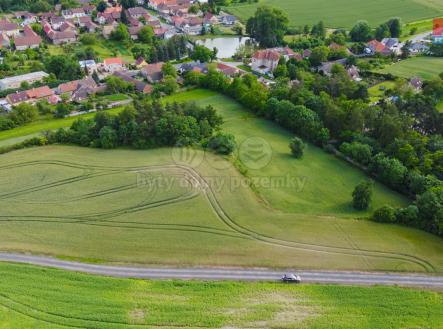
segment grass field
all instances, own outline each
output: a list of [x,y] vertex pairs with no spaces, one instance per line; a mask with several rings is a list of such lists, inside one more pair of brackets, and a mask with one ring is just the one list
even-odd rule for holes
[[[51,116],[43,117],[38,120],[10,130],[0,131],[0,146],[3,145],[10,144],[10,141],[13,140],[20,141],[22,137],[27,136],[38,134],[40,132],[50,130],[54,130],[60,128],[65,128],[71,126],[72,123],[80,117],[84,119],[93,118],[95,115],[95,113],[88,113],[79,116],[63,118],[55,118]],[[123,109],[122,107],[117,107],[107,110],[110,113],[117,113]],[[121,97],[117,97],[119,101]]]
[[335,28],[342,27],[348,28],[353,26],[359,20],[366,20],[373,26],[384,22],[393,17],[400,17],[405,22],[410,22],[437,17],[443,13],[443,3],[439,0],[373,0],[369,1],[361,0],[313,0],[309,1],[303,0],[259,0],[257,3],[226,7],[224,9],[239,17],[244,21],[255,13],[256,9],[259,5],[267,5],[280,8],[287,14],[290,20],[290,25],[295,26],[302,26],[306,24],[312,25],[323,19],[327,27]]
[[377,71],[381,73],[389,73],[395,76],[406,78],[410,78],[418,76],[424,79],[431,79],[436,77],[443,72],[443,58],[433,57],[414,57],[395,63]]
[[390,287],[355,287],[324,285],[285,285],[277,283],[204,282],[182,281],[148,281],[100,277],[21,265],[2,263],[0,267],[0,329],[23,328],[43,329],[80,328],[110,329],[137,328],[203,328],[223,328],[238,329],[242,328],[355,329],[385,329],[418,328],[439,329],[443,320],[443,294],[436,292]]
[[[232,163],[211,154],[195,151],[190,164],[179,150],[164,149],[146,150],[102,150],[63,146],[54,146],[18,151],[1,156],[0,179],[2,190],[0,197],[0,250],[25,251],[93,262],[186,265],[217,265],[412,271],[443,271],[443,245],[441,239],[421,231],[393,225],[386,225],[355,219],[369,214],[354,212],[350,205],[352,189],[364,177],[361,172],[317,148],[309,145],[303,160],[295,160],[289,154],[288,145],[291,135],[269,122],[254,117],[230,99],[208,91],[196,90],[173,96],[169,101],[197,100],[201,105],[213,104],[225,119],[224,129],[235,134],[239,146],[247,137],[257,137],[265,139],[273,151],[270,163],[262,169],[249,169],[248,173],[261,197],[252,191]],[[404,205],[407,200],[376,183],[373,209],[383,204]]]

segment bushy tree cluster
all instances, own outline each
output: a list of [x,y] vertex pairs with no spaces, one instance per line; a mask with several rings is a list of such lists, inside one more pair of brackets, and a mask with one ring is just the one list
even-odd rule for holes
[[139,148],[145,148],[161,146],[188,145],[198,144],[210,138],[222,123],[222,119],[211,106],[204,108],[199,107],[192,103],[180,104],[175,103],[163,106],[161,102],[151,102],[147,100],[137,100],[134,104],[117,115],[112,115],[107,112],[98,112],[93,119],[77,119],[68,130],[61,129],[51,134],[49,140],[53,143],[66,143],[103,148],[114,148],[120,146],[129,146]]

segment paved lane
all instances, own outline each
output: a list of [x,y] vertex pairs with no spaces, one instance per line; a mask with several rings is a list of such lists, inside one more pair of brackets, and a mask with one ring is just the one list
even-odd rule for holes
[[[67,261],[49,257],[7,253],[0,253],[0,261],[23,263],[91,274],[125,278],[156,279],[181,279],[216,280],[272,281],[279,280],[285,271],[258,269],[179,268],[154,268],[102,265],[90,264],[71,261]],[[362,285],[372,285],[376,284],[385,285],[394,285],[424,287],[443,288],[443,277],[439,276],[431,276],[416,274],[402,274],[366,272],[332,271],[297,271],[289,270],[286,272],[295,272],[301,276],[303,282],[316,283],[328,283]]]

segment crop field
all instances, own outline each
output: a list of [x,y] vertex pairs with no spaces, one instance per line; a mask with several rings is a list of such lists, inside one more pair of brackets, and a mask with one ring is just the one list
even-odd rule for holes
[[377,72],[384,73],[389,73],[395,76],[406,78],[410,78],[418,76],[424,79],[431,79],[436,77],[443,72],[443,58],[433,57],[414,57],[395,63],[385,67]]
[[[270,162],[261,168],[247,168],[247,181],[233,165],[234,159],[227,160],[203,151],[176,149],[132,150],[103,150],[64,146],[54,146],[18,151],[2,155],[0,169],[0,250],[38,253],[92,262],[180,265],[251,266],[410,271],[443,272],[443,246],[441,239],[420,231],[400,226],[378,224],[360,218],[369,214],[356,212],[350,206],[352,189],[365,177],[362,173],[319,149],[309,146],[302,160],[295,160],[289,154],[288,145],[291,135],[270,122],[253,117],[237,103],[218,94],[200,90],[195,90],[167,99],[173,101],[197,100],[201,105],[213,104],[225,119],[224,129],[234,134],[241,150],[244,143],[255,146],[257,138],[265,141],[271,150]],[[376,183],[373,208],[383,204],[404,205],[407,200]]]
[[412,22],[436,17],[443,13],[443,3],[439,0],[373,0],[369,1],[361,0],[313,0],[309,1],[303,0],[259,0],[258,3],[248,4],[242,4],[223,8],[245,21],[254,14],[258,6],[263,5],[267,5],[281,9],[289,16],[291,26],[301,26],[307,24],[311,26],[321,20],[324,20],[326,26],[332,28],[337,28],[342,27],[347,28],[351,27],[359,20],[366,20],[372,25],[376,25],[386,21],[390,18],[395,17],[400,17],[405,22]]
[[437,292],[389,287],[361,287],[322,285],[304,285],[296,286],[270,282],[261,283],[173,281],[151,281],[108,278],[14,264],[0,263],[0,272],[2,276],[0,283],[0,328],[62,329],[68,328],[122,329],[127,328],[183,328],[194,329],[227,328],[236,329],[243,328],[358,329],[362,328],[381,329],[420,328],[439,329],[443,320],[443,295]]

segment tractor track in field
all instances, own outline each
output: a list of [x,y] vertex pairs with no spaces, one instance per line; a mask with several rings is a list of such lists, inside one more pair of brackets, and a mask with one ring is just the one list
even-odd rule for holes
[[[29,193],[66,185],[80,180],[89,179],[113,173],[130,172],[149,172],[179,169],[191,184],[193,191],[184,195],[168,199],[154,203],[140,204],[134,207],[129,207],[106,212],[88,214],[79,216],[55,217],[60,219],[64,218],[81,223],[89,223],[102,222],[113,223],[105,220],[133,212],[142,211],[146,209],[187,201],[198,196],[199,192],[202,192],[216,216],[230,229],[243,237],[278,247],[323,253],[347,255],[353,257],[362,257],[367,264],[369,258],[382,258],[412,263],[419,266],[427,272],[435,272],[433,265],[427,261],[418,257],[401,253],[362,249],[358,248],[356,242],[350,243],[353,248],[345,247],[339,247],[316,244],[304,243],[276,238],[252,230],[238,223],[228,213],[218,200],[212,187],[196,170],[190,167],[176,164],[172,165],[158,165],[131,167],[93,166],[55,160],[47,161],[31,161],[18,164],[11,164],[4,166],[0,166],[0,170],[25,166],[42,165],[56,165],[85,170],[88,174],[50,183],[16,192],[0,195],[0,199],[8,198]],[[0,216],[0,218],[13,218],[10,216]],[[17,216],[17,218],[26,218],[26,216]],[[42,219],[49,216],[41,216]],[[94,173],[89,171],[99,171]]]

